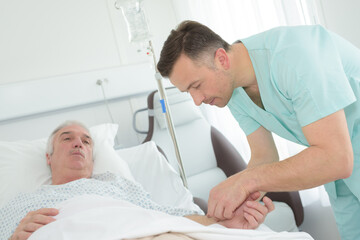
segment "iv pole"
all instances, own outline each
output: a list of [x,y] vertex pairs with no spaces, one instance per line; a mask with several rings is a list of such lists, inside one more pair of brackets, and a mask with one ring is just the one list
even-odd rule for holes
[[[162,111],[165,115],[168,129],[170,135],[173,143],[178,165],[180,176],[182,180],[185,187],[188,188],[188,185],[181,157],[180,152],[177,141],[174,127],[164,87],[162,83],[162,77],[160,73],[157,68],[157,63],[155,54],[151,40],[149,40],[147,49],[149,50],[152,56],[154,65],[155,73],[155,78],[157,82],[158,90],[160,97],[160,103],[162,107]],[[116,0],[115,3],[115,9],[122,9],[125,18],[128,26],[128,30],[130,35],[132,30],[134,31],[143,38],[139,40],[144,40],[149,37],[149,34],[146,22],[142,12],[141,12],[139,0]],[[133,9],[135,5],[136,10],[131,12],[132,16],[127,18],[124,7],[129,7]],[[135,26],[141,24],[146,25],[144,33],[138,30],[145,28],[142,26]],[[118,1],[121,7],[117,6]],[[133,25],[133,30],[130,25]],[[138,16],[134,15],[138,14]],[[133,20],[133,22],[129,21]]]
[[168,129],[173,143],[176,156],[178,163],[179,170],[183,183],[186,188],[188,188],[187,180],[186,177],[182,162],[180,153],[177,141],[174,127],[166,95],[165,90],[162,83],[162,77],[160,73],[157,68],[157,63],[151,40],[150,42],[149,40],[149,47],[153,57],[155,72],[155,78],[157,82],[158,87],[158,91],[160,95],[160,102],[162,106],[163,112],[164,113],[165,113]]

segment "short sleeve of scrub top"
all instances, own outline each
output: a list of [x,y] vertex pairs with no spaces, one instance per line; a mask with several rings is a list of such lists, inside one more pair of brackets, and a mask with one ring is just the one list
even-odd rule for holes
[[[286,34],[287,38],[279,42],[283,48],[290,45],[288,51],[282,49],[280,53],[273,52],[276,56],[277,60],[273,61],[273,74],[280,76],[277,82],[279,90],[285,97],[291,99],[294,111],[301,127],[305,126],[344,108],[355,101],[356,99],[343,68],[338,50],[336,45],[328,31],[319,25],[312,27],[301,27],[292,29]],[[300,45],[291,47],[296,41]],[[288,67],[284,67],[287,63]]]
[[[239,106],[243,102],[234,100],[233,103],[233,104],[238,105],[235,107],[229,107],[230,110],[235,119],[238,123],[239,125],[246,135],[248,135],[250,134],[260,127],[261,125],[252,118],[250,116],[246,115],[246,113],[241,111],[241,106]],[[235,99],[237,98],[237,92],[234,92],[232,98]]]
[[[283,125],[296,126],[291,128],[294,135],[303,135],[301,128],[307,125],[342,109],[356,100],[343,68],[336,45],[327,30],[320,26],[301,26],[297,27],[280,27],[242,40],[247,49],[252,60],[258,83],[262,100],[266,110],[272,113]],[[258,115],[249,116],[247,112],[251,107],[236,99],[241,99],[241,91],[235,89],[229,107],[244,132],[249,135],[261,125],[266,125],[266,118]],[[256,51],[264,51],[269,53],[264,55],[267,59],[258,61],[269,66],[262,66],[255,63],[260,56],[255,54]],[[296,124],[291,125],[291,121],[296,121]],[[293,119],[287,116],[296,116]],[[267,98],[263,96],[271,96]]]

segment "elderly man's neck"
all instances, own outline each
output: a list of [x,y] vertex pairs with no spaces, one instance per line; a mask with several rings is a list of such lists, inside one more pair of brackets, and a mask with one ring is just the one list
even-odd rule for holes
[[90,177],[88,173],[84,173],[78,172],[76,173],[64,175],[59,175],[53,174],[52,179],[52,185],[59,185],[68,183],[74,181],[84,178],[90,178],[91,176],[90,174]]

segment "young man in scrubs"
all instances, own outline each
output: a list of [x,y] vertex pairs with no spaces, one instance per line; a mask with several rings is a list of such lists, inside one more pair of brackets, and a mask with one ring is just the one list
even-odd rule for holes
[[[251,158],[247,169],[232,176],[211,190],[208,205],[208,215],[221,219],[232,218],[234,211],[255,191],[292,191],[310,188],[324,184],[329,196],[342,239],[357,239],[360,235],[360,102],[356,99],[360,98],[360,50],[345,40],[320,26],[279,27],[247,38],[230,45],[215,33],[205,26],[193,21],[185,21],[172,31],[165,43],[157,66],[162,76],[167,77],[181,91],[190,93],[196,105],[203,103],[221,107],[228,106],[246,135],[251,149]],[[298,154],[280,161],[271,132],[289,140],[309,147]]]

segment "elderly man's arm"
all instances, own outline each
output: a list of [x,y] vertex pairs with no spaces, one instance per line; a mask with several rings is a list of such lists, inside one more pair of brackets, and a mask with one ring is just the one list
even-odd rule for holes
[[20,222],[14,233],[11,237],[10,240],[25,240],[29,238],[33,232],[45,225],[55,221],[55,219],[51,216],[56,216],[59,212],[59,210],[54,208],[42,208],[35,211],[33,211],[29,212]]
[[258,191],[249,197],[235,212],[235,216],[231,219],[225,220],[220,221],[215,218],[206,216],[196,215],[190,215],[186,217],[205,226],[217,223],[229,228],[248,229],[256,229],[260,224],[264,222],[266,215],[274,209],[274,205],[271,199],[267,197],[263,198],[264,205],[255,200],[259,198],[260,194]]

